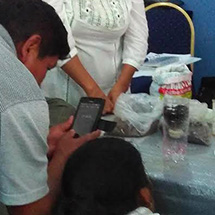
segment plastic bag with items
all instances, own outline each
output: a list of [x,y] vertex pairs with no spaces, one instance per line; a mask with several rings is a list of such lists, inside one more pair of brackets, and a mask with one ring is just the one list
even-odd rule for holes
[[159,120],[162,114],[162,101],[157,97],[151,96],[144,93],[138,94],[121,94],[118,99],[115,106],[114,113],[114,119],[117,123],[116,128],[110,133],[107,134],[109,135],[129,137],[136,137],[145,136],[154,133],[157,129],[159,122]]
[[206,103],[202,103],[197,100],[190,100],[190,107],[189,105],[190,111],[189,110],[190,116],[190,120],[189,129],[188,142],[193,143],[201,144],[206,145],[210,145],[211,141],[212,131],[212,126],[215,122],[215,112],[211,109],[209,109]]
[[156,69],[154,74],[152,78],[152,83],[150,87],[150,95],[153,95],[162,97],[166,94],[180,96],[188,98],[191,98],[192,94],[192,73],[185,64],[171,64],[171,65],[160,67]]

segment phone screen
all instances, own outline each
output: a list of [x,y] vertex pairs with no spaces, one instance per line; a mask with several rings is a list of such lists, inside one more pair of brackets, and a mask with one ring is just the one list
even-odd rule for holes
[[81,136],[88,133],[93,131],[94,127],[95,124],[98,119],[98,115],[100,115],[102,111],[103,107],[104,106],[100,103],[93,102],[88,101],[90,102],[83,101],[85,102],[80,102],[77,110],[72,128],[75,130],[77,134]]

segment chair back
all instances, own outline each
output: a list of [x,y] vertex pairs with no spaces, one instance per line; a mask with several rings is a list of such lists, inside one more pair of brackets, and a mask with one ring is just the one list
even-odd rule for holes
[[150,5],[146,7],[146,15],[148,23],[149,31],[149,39],[148,41],[149,45],[148,52],[162,53],[183,54],[189,54],[194,55],[194,41],[195,35],[193,23],[190,17],[184,9],[175,4],[167,2],[162,2],[156,3]]

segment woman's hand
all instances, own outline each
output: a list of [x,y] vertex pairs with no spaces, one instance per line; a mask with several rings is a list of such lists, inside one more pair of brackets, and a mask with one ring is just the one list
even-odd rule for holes
[[125,92],[128,90],[126,89],[118,83],[116,83],[110,91],[108,95],[108,97],[115,107],[115,105],[116,101],[120,94]]
[[71,59],[61,68],[81,87],[84,90],[87,96],[92,97],[102,98],[106,100],[105,105],[103,113],[111,113],[113,110],[113,105],[109,98],[108,98],[100,88],[93,78],[90,75],[83,66],[79,59],[77,55]]
[[109,100],[110,99],[114,106],[115,106],[116,101],[119,96],[121,93],[125,93],[129,88],[131,80],[133,75],[136,70],[136,68],[132,66],[127,64],[123,64],[122,68],[121,73],[119,76],[117,81],[113,87],[110,91],[108,95]]
[[105,100],[105,104],[103,112],[103,114],[108,113],[112,113],[113,111],[114,106],[111,100],[109,100],[111,99],[107,97],[99,87],[95,86],[94,88],[87,92],[87,96],[91,97],[95,97],[104,99]]

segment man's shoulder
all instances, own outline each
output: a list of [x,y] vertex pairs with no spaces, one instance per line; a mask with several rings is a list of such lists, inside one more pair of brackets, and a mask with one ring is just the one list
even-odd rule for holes
[[1,76],[0,83],[0,112],[7,108],[8,107],[18,103],[21,103],[29,101],[40,100],[45,100],[45,99],[36,81],[33,76],[27,69],[18,59],[15,54],[5,47],[0,43],[0,57],[1,61],[0,66],[0,78]]

